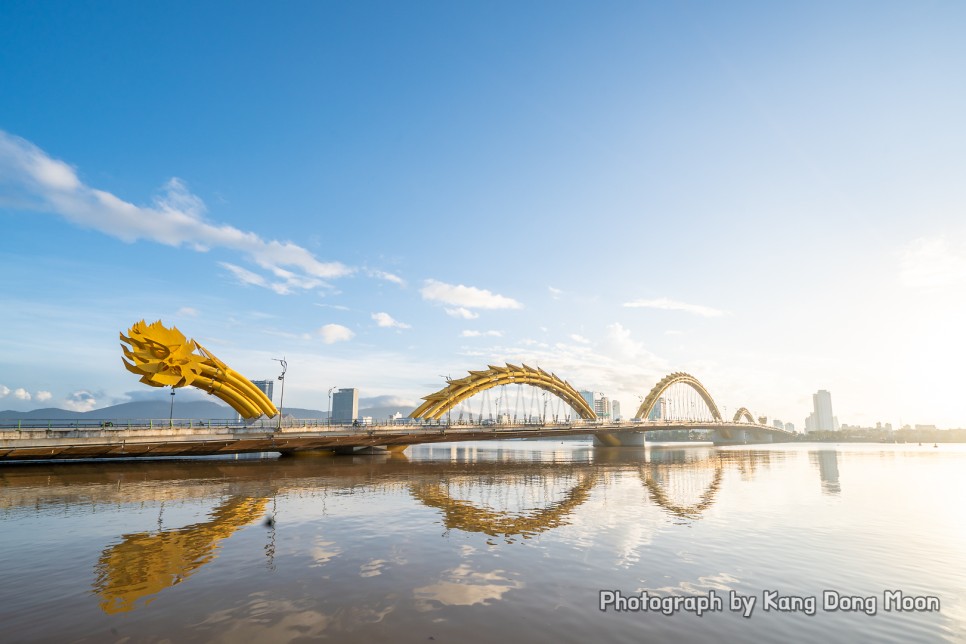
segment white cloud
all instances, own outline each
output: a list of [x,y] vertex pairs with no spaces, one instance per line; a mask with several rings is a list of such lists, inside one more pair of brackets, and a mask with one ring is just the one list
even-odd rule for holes
[[577,342],[584,344],[589,344],[591,341],[584,337],[577,334],[570,334],[570,339]]
[[652,308],[666,310],[675,310],[682,311],[708,317],[718,317],[723,315],[723,311],[702,305],[690,304],[673,300],[666,298],[659,298],[657,299],[641,299],[624,303],[623,306],[630,308]]
[[462,307],[458,307],[456,308],[444,308],[445,312],[450,316],[462,319],[475,319],[479,317],[479,314]]
[[904,286],[914,288],[939,288],[956,286],[966,284],[966,247],[952,248],[946,238],[941,237],[915,239],[900,252],[900,281]]
[[42,150],[25,139],[0,131],[0,181],[11,186],[3,201],[21,208],[56,214],[79,226],[94,229],[127,242],[134,242],[143,239],[175,247],[186,246],[201,253],[215,247],[239,252],[259,267],[283,278],[282,283],[248,282],[276,290],[298,286],[309,288],[324,284],[321,280],[346,276],[354,270],[338,262],[322,262],[301,246],[288,241],[266,240],[251,232],[243,231],[228,225],[210,223],[204,219],[205,207],[201,199],[191,193],[183,182],[176,178],[170,179],[150,206],[137,206],[108,193],[85,185],[69,165],[51,158]]
[[3,398],[7,396],[11,391],[9,388],[4,385],[0,385],[0,398]]
[[555,299],[559,299],[563,293],[562,289],[555,288],[551,286],[548,286],[548,289],[552,298]]
[[406,329],[411,328],[410,325],[398,321],[391,317],[388,313],[382,312],[373,313],[371,317],[376,322],[379,327],[388,328],[393,328]]
[[230,271],[235,278],[242,284],[259,286],[264,287],[268,286],[267,280],[263,276],[236,265],[225,262],[219,262],[219,265]]
[[219,262],[219,265],[228,270],[238,282],[244,285],[253,285],[270,289],[281,295],[291,294],[295,288],[304,289],[311,289],[323,285],[323,281],[312,278],[307,278],[277,267],[271,268],[271,272],[283,281],[271,281],[259,274],[227,262]]
[[18,388],[13,391],[14,397],[20,400],[27,401],[31,400],[31,395],[28,391],[23,388]]
[[493,344],[487,347],[474,347],[473,351],[462,351],[460,355],[471,356],[477,364],[500,364],[507,362],[518,365],[522,363],[547,370],[568,381],[577,388],[605,392],[609,397],[620,401],[628,417],[633,414],[639,403],[638,396],[646,395],[653,385],[673,369],[665,360],[655,355],[640,342],[633,338],[630,330],[618,323],[608,325],[601,340],[590,345],[562,342],[551,346],[544,343],[524,342],[518,345]]
[[471,330],[463,330],[461,333],[461,337],[502,337],[502,332],[494,330],[483,331]]
[[199,313],[198,310],[191,307],[182,307],[177,311],[177,315],[189,317],[197,317]]
[[394,274],[384,271],[371,269],[367,271],[370,276],[394,283],[400,286],[405,286],[406,282],[400,277]]
[[327,324],[318,329],[317,333],[322,337],[324,343],[331,344],[342,341],[349,341],[355,334],[348,328],[338,324]]
[[484,309],[517,309],[522,308],[522,304],[511,298],[493,293],[487,290],[463,285],[453,285],[430,279],[425,281],[424,286],[421,290],[421,295],[425,300],[436,301],[455,306]]
[[48,391],[40,390],[42,391],[37,391],[35,395],[35,399],[39,402],[44,402],[50,400],[52,397],[52,393]]
[[73,411],[84,412],[93,410],[97,404],[96,398],[91,392],[84,390],[80,390],[72,393],[64,402],[66,408]]

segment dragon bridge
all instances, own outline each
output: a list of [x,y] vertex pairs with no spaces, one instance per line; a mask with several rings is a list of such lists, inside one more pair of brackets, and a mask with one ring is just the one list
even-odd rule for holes
[[214,395],[228,404],[244,418],[253,419],[264,415],[272,417],[279,413],[269,398],[250,381],[229,367],[196,341],[185,337],[176,327],[167,329],[160,320],[148,325],[142,320],[130,327],[127,336],[120,334],[120,339],[129,346],[121,345],[124,356],[123,363],[127,370],[141,377],[140,381],[148,386],[178,388],[186,386],[194,386]]
[[574,409],[581,418],[588,420],[594,420],[598,417],[585,399],[567,382],[558,377],[539,368],[533,368],[526,365],[518,366],[507,363],[504,367],[490,365],[486,371],[470,371],[468,376],[454,380],[447,379],[447,387],[422,398],[425,402],[409,415],[415,419],[438,420],[449,410],[467,398],[491,388],[509,384],[525,384],[545,390],[557,396]]
[[702,384],[692,375],[682,372],[674,372],[665,377],[655,385],[643,401],[636,414],[636,418],[646,419],[657,404],[662,394],[673,385],[682,384],[690,386],[702,399],[708,407],[715,421],[722,421],[722,416],[714,400]]

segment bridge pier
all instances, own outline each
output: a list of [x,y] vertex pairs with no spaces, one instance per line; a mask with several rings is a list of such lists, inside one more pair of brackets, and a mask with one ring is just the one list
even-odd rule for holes
[[643,431],[618,431],[616,432],[599,432],[594,434],[593,443],[595,447],[645,447],[645,435]]
[[715,445],[723,444],[727,445],[732,444],[771,443],[775,442],[775,436],[773,432],[763,430],[756,428],[720,428],[715,430],[712,435],[712,439]]

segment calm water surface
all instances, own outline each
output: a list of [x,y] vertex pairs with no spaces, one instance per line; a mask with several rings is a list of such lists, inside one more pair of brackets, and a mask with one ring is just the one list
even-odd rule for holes
[[[596,449],[587,442],[507,442],[409,448],[405,455],[6,466],[0,468],[0,641],[107,642],[281,642],[326,639],[342,642],[641,641],[966,641],[966,448],[955,446],[809,444],[747,448]],[[616,590],[626,596],[722,597],[723,609],[703,614],[599,610],[599,591]],[[939,611],[885,611],[884,591],[939,598]],[[822,610],[824,590],[875,599],[876,612]],[[815,613],[764,610],[763,591],[818,600]],[[750,618],[728,605],[731,591],[757,599]]]

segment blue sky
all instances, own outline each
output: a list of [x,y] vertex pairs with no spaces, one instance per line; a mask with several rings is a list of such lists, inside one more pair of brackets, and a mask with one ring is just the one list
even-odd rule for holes
[[0,9],[0,291],[0,408],[100,407],[149,392],[121,367],[117,333],[142,318],[176,325],[249,378],[276,376],[275,356],[289,359],[286,404],[323,409],[332,385],[411,403],[465,371],[504,361],[540,365],[580,387],[606,392],[629,409],[667,372],[684,369],[702,380],[721,404],[802,424],[817,388],[829,389],[840,421],[966,425],[958,388],[966,313],[966,136],[965,7],[959,3],[291,3],[281,7],[236,3],[96,4],[5,2]]

